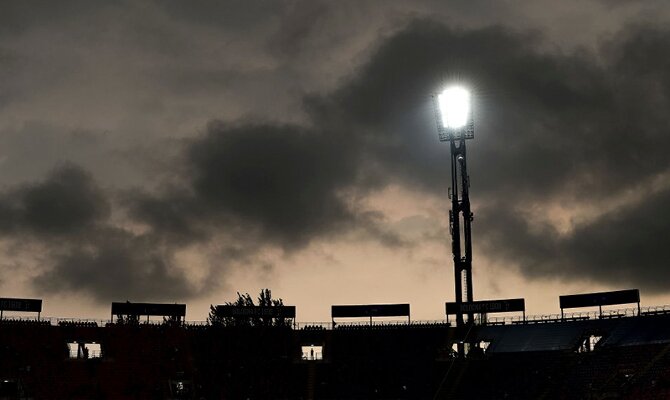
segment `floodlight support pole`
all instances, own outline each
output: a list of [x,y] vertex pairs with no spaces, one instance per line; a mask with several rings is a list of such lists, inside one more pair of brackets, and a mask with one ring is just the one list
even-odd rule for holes
[[452,139],[450,143],[451,153],[451,194],[452,206],[449,214],[450,219],[452,242],[452,252],[454,264],[454,275],[456,311],[456,322],[457,326],[462,326],[464,321],[461,310],[462,296],[462,281],[460,265],[461,259],[460,221],[459,189],[457,166],[457,158],[460,149],[456,144],[456,140]]
[[[451,196],[452,206],[450,213],[450,220],[452,240],[452,251],[454,263],[455,293],[455,300],[457,307],[456,322],[457,326],[463,326],[465,323],[461,305],[464,301],[473,302],[472,264],[471,222],[473,218],[470,206],[469,195],[469,181],[467,169],[465,137],[450,139],[451,156],[452,190]],[[474,317],[473,313],[468,313],[468,324],[474,323]],[[463,236],[461,241],[461,223]],[[462,287],[465,280],[465,288]]]

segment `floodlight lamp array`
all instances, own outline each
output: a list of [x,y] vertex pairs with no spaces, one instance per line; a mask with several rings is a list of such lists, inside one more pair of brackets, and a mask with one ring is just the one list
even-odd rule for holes
[[440,141],[449,141],[474,138],[474,125],[470,94],[467,90],[461,87],[456,86],[447,88],[440,94],[433,96],[434,102],[434,111],[436,116],[438,135]]

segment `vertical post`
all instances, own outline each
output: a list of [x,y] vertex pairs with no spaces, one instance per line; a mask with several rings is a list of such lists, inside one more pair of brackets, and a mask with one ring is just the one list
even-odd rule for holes
[[462,278],[461,244],[460,235],[460,211],[461,211],[459,199],[458,164],[457,159],[460,154],[460,150],[456,143],[455,138],[450,141],[451,157],[452,203],[452,209],[450,215],[452,242],[452,250],[454,265],[455,300],[457,309],[456,318],[456,325],[461,327],[464,323],[461,305],[463,301]]
[[[467,302],[473,302],[472,263],[471,223],[473,218],[470,207],[469,196],[469,177],[467,171],[466,149],[465,140],[463,136],[460,147],[461,153],[457,159],[460,165],[462,186],[461,190],[462,192],[461,209],[463,220],[464,248],[463,265],[462,267],[465,272]],[[473,320],[473,313],[468,313],[469,320]]]
[[599,318],[602,319],[602,305],[599,305]]
[[[453,138],[450,142],[452,178],[452,208],[450,216],[452,239],[452,251],[454,260],[456,301],[458,309],[456,317],[458,326],[464,325],[463,313],[460,306],[464,301],[473,302],[472,263],[472,253],[471,230],[472,214],[469,199],[469,179],[467,171],[466,150],[466,142],[464,136],[457,139]],[[469,323],[474,323],[474,315],[471,311],[467,313]],[[461,217],[463,226],[463,249],[461,249]],[[465,297],[464,295],[463,280],[465,280]],[[459,191],[459,179],[461,187]]]

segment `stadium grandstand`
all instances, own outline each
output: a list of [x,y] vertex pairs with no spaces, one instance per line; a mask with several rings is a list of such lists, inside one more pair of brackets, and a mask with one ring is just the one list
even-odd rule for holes
[[[491,312],[478,312],[460,327],[445,319],[440,321],[411,321],[409,304],[333,305],[330,322],[312,323],[225,325],[187,321],[185,304],[113,303],[113,319],[97,321],[41,317],[41,305],[30,299],[0,299],[4,314],[0,322],[0,395],[1,399],[159,399],[597,399],[670,399],[670,307],[643,307],[599,309],[605,303],[639,301],[637,290],[589,294],[577,299],[561,296],[568,308],[595,306],[598,310],[539,316],[500,316],[506,303],[482,302]],[[227,317],[234,319],[295,317],[295,306],[253,307],[225,308]],[[356,322],[338,322],[344,318],[362,318]],[[389,323],[388,316],[399,318]]]

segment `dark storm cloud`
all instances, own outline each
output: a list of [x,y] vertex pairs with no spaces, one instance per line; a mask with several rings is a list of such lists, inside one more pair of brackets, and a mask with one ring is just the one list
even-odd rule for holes
[[325,18],[328,11],[328,7],[325,3],[315,2],[308,2],[310,3],[300,4],[295,3],[285,9],[281,25],[277,33],[270,38],[269,45],[272,50],[287,56],[293,56],[300,52],[301,46],[313,36],[314,30],[318,28]]
[[5,234],[24,233],[39,235],[63,235],[79,233],[106,219],[110,212],[110,205],[106,197],[88,174],[78,166],[71,164],[65,164],[55,169],[44,181],[30,185],[25,185],[3,193],[0,199],[0,207],[2,215],[2,227]]
[[478,232],[483,249],[497,261],[517,265],[525,277],[536,278],[558,277],[567,280],[606,283],[621,287],[634,286],[658,293],[668,289],[667,283],[670,278],[670,248],[667,241],[670,222],[670,213],[667,205],[670,200],[670,189],[649,196],[639,203],[607,213],[591,223],[579,225],[569,235],[560,235],[551,225],[536,226],[525,217],[524,210],[513,210],[503,204],[481,210],[478,219],[482,227]]
[[[56,248],[50,253],[55,265],[34,279],[33,283],[38,289],[51,293],[66,292],[84,292],[99,302],[128,299],[137,301],[148,300],[180,301],[205,292],[208,288],[197,288],[190,284],[182,270],[176,268],[173,256],[173,250],[165,248],[158,237],[151,235],[136,235],[125,230],[107,227],[88,232],[86,237],[78,238],[78,245],[67,246],[65,251]],[[215,284],[210,281],[209,288]]]
[[[668,71],[670,67],[670,54],[666,51],[670,38],[670,32],[666,29],[660,29],[648,26],[634,25],[621,33],[612,40],[604,45],[605,52],[613,62],[613,68],[614,72],[631,80],[634,85],[641,85],[642,97],[652,96],[651,100],[659,100],[658,95],[667,102],[670,91],[670,75]],[[641,105],[663,108],[662,102],[654,106],[645,102]],[[641,106],[631,102],[630,106]]]
[[86,293],[98,301],[119,300],[118,295],[129,296],[135,299],[173,299],[190,297],[212,287],[213,283],[196,288],[189,284],[183,272],[174,266],[174,250],[180,247],[172,244],[172,238],[153,233],[139,234],[117,227],[110,221],[111,207],[110,195],[101,189],[89,174],[77,165],[67,163],[56,168],[42,181],[8,188],[0,194],[0,234],[5,239],[16,240],[19,245],[36,241],[45,246],[48,255],[47,262],[32,282],[37,288],[50,293],[68,291]]
[[125,201],[131,217],[151,227],[156,233],[185,241],[206,240],[221,230],[232,234],[248,244],[242,245],[243,254],[247,254],[268,245],[277,246],[290,253],[302,249],[316,239],[330,238],[356,230],[388,247],[397,247],[407,245],[397,234],[384,227],[385,221],[380,213],[358,209],[356,202],[347,191],[358,191],[361,164],[357,140],[347,132],[328,131],[291,125],[253,124],[228,124],[213,121],[204,135],[190,142],[186,149],[185,189],[160,191],[151,195],[138,190],[128,194]]
[[353,217],[337,192],[353,182],[357,166],[355,155],[343,139],[318,132],[310,131],[292,126],[257,126],[227,127],[222,124],[213,124],[205,137],[192,145],[189,151],[189,160],[193,168],[193,187],[197,195],[213,209],[239,218],[262,229],[267,239],[290,247],[304,243],[313,237],[336,232],[351,222]]
[[205,240],[210,236],[197,221],[204,218],[201,212],[200,206],[190,193],[182,190],[170,189],[159,195],[154,194],[139,190],[133,190],[125,193],[122,200],[122,204],[127,210],[129,216],[132,220],[144,223],[151,227],[153,231],[169,238],[171,242],[185,244]]

